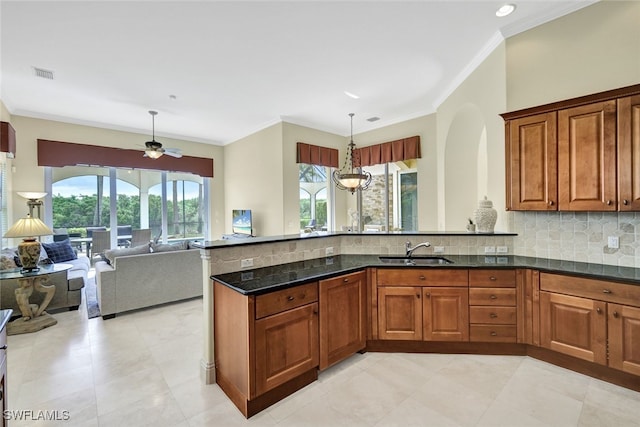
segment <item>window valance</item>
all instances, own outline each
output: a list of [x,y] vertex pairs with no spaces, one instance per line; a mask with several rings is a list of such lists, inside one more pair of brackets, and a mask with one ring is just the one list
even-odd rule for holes
[[213,159],[188,156],[177,158],[165,155],[155,160],[143,156],[143,151],[65,142],[37,139],[38,165],[57,167],[87,165],[92,165],[106,167],[114,167],[171,171],[192,173],[204,177],[213,177],[214,170]]
[[355,154],[354,159],[359,159],[359,165],[353,165],[362,167],[412,159],[421,158],[420,140],[420,136],[413,136],[406,138],[397,140],[374,145],[355,149],[354,152]]
[[297,143],[297,163],[302,163],[330,167],[338,168],[338,150],[336,149],[324,147],[298,142]]

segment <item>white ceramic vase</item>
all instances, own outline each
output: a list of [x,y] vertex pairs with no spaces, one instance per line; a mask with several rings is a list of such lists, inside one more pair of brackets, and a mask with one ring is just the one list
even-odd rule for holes
[[497,211],[493,207],[493,203],[485,196],[484,200],[479,200],[478,208],[474,211],[476,227],[476,232],[481,233],[493,233],[494,229],[497,219]]

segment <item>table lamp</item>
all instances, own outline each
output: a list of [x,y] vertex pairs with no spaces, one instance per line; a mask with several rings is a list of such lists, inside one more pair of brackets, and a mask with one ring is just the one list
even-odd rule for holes
[[52,230],[38,218],[32,218],[30,214],[26,216],[28,217],[19,219],[3,236],[5,238],[23,238],[23,240],[18,246],[18,253],[22,266],[22,272],[38,271],[38,263],[40,256],[41,246],[40,242],[36,240],[37,236],[49,235],[54,234]]

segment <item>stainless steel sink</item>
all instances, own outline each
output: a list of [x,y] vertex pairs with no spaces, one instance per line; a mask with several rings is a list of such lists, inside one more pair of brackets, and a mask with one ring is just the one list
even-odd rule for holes
[[451,264],[454,262],[444,257],[436,256],[414,256],[410,257],[400,256],[380,256],[379,258],[381,262],[386,263],[397,265],[419,266],[426,265],[444,265]]

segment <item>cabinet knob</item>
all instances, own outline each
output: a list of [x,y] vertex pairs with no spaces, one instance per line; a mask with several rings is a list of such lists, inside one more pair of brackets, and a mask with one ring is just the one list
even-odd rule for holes
[[430,298],[430,292],[428,292],[425,294],[427,298]]
[[424,275],[420,275],[419,278],[421,280],[425,280],[426,279]]
[[620,317],[619,316],[618,312],[616,311],[613,312],[613,317],[616,318]]
[[491,331],[490,335],[492,336],[496,336],[498,335],[497,332],[493,331]]
[[496,313],[490,313],[490,318],[496,318],[498,317]]
[[349,279],[348,278],[344,278],[343,281],[344,283],[348,283],[349,281]]
[[603,291],[604,294],[611,294],[612,292],[611,290],[605,289]]
[[606,203],[607,206],[609,206],[613,203],[612,202],[611,200],[607,200]]
[[549,206],[553,206],[554,205],[554,201],[553,200],[549,200],[548,203]]
[[[416,296],[418,299],[421,297],[419,293],[417,293]],[[428,292],[427,295],[428,296],[429,296]]]
[[626,199],[624,199],[623,202],[624,205],[628,205],[629,203],[630,202]]
[[288,296],[287,299],[289,301],[293,301],[295,298],[292,296]]
[[498,279],[494,276],[490,276],[489,278],[491,281],[495,281]]
[[498,298],[497,297],[496,295],[490,295],[490,299],[494,300]]
[[601,314],[602,311],[601,308],[597,307],[599,308],[596,308],[596,312],[599,314]]

